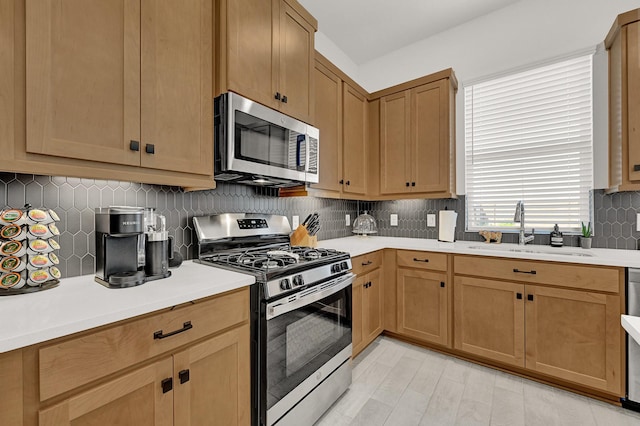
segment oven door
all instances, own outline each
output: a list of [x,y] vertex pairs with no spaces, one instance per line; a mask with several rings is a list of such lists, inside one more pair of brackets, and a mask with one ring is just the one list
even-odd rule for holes
[[352,349],[352,314],[351,309],[352,285],[355,275],[350,273],[327,282],[322,283],[266,305],[266,408],[267,426],[272,425],[284,415],[328,376],[351,357]]

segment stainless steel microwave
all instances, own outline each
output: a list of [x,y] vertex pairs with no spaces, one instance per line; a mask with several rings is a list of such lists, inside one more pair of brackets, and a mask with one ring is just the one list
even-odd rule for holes
[[215,143],[214,174],[216,181],[224,181],[272,187],[284,187],[295,186],[301,183],[317,183],[319,178],[318,158],[319,154],[319,130],[307,124],[234,93],[228,92],[214,99],[214,131]]

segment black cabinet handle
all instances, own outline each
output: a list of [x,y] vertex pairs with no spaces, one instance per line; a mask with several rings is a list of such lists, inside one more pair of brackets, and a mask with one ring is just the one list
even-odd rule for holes
[[415,187],[416,185],[415,181],[414,183],[413,181],[411,184],[412,187]]
[[190,377],[190,373],[189,369],[185,369],[187,370],[181,370],[178,374],[180,382],[180,384],[183,384],[189,381]]
[[513,271],[515,273],[520,273],[527,274],[536,275],[536,271],[535,270],[527,271],[522,271],[516,268],[514,268]]
[[406,187],[409,187],[410,185],[410,183],[408,182],[406,182]]
[[348,179],[346,182],[347,187],[348,186],[350,185],[350,181]]
[[534,299],[534,295],[530,294],[527,295],[527,300],[529,301],[533,301]]
[[516,298],[519,300],[521,300],[523,296],[522,293],[518,293],[520,292],[516,293]]
[[342,178],[339,182],[339,184],[342,184],[340,185],[344,184],[344,180]]
[[155,153],[155,149],[154,144],[146,144],[145,148],[145,152],[148,154],[153,154]]
[[276,92],[274,97],[276,100],[280,100],[281,98],[281,94],[278,92]]
[[172,390],[173,388],[173,378],[167,378],[161,381],[161,385],[163,393],[166,393]]
[[135,151],[139,151],[140,147],[140,143],[139,141],[131,140],[130,143],[130,150]]
[[640,171],[640,164],[636,164],[635,166],[634,164],[633,171]]
[[288,100],[287,96],[282,95],[284,96],[282,96],[282,101],[283,103],[287,103],[288,101]]
[[413,258],[413,261],[416,262],[421,262],[428,263],[429,261],[429,259],[423,259]]
[[445,283],[444,282],[440,282],[440,287],[443,288],[445,287]]
[[181,333],[193,328],[193,326],[190,321],[188,321],[183,323],[183,327],[181,329],[175,330],[166,334],[164,334],[162,330],[156,331],[153,335],[154,339],[162,339]]
[[370,261],[366,261],[368,262],[364,262],[363,261],[362,266],[367,266],[372,264],[374,262]]

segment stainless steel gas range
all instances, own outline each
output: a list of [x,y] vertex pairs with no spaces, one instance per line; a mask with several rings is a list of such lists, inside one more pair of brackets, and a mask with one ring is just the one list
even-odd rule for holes
[[352,283],[354,279],[349,254],[333,250],[289,246],[290,224],[285,216],[253,214],[223,214],[193,218],[193,222],[197,233],[200,263],[256,275],[256,282],[251,291],[252,367],[252,424],[261,426],[312,425],[351,384],[352,324]]

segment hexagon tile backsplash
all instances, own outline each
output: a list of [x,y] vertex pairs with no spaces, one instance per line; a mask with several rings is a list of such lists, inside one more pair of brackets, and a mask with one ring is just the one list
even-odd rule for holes
[[[268,195],[268,191],[248,186],[219,183],[217,189],[208,191],[184,192],[181,188],[125,182],[7,173],[0,173],[0,195],[3,206],[22,207],[26,202],[35,207],[53,208],[60,216],[60,269],[65,277],[93,274],[95,266],[94,208],[115,205],[130,205],[157,208],[158,213],[165,215],[169,232],[174,238],[176,247],[186,260],[196,256],[196,243],[191,220],[192,216],[230,212],[257,212],[285,215],[291,220],[292,215],[299,215],[301,222],[307,214],[317,211],[321,214],[322,228],[318,234],[319,240],[351,236],[351,227],[345,226],[345,214],[350,214],[352,223],[360,211],[367,210],[377,219],[379,235],[418,238],[438,238],[438,229],[426,227],[426,215],[446,208],[459,211],[456,239],[479,241],[483,240],[476,232],[464,232],[465,198],[430,200],[410,200],[363,202],[305,197],[280,198]],[[640,192],[619,193],[608,195],[597,189],[593,192],[594,212],[594,247],[629,249],[635,249],[640,232],[635,231],[636,212],[640,210]],[[565,245],[578,246],[578,236],[565,236]],[[391,227],[388,220],[391,213],[399,214],[398,226]],[[549,235],[537,235],[534,244],[548,244]],[[503,242],[517,242],[517,234],[504,234]]]
[[308,213],[320,212],[322,227],[318,234],[319,239],[329,239],[351,235],[351,227],[347,228],[344,221],[345,213],[355,217],[357,205],[355,201],[321,199],[312,197],[279,198],[267,195],[265,190],[248,186],[219,183],[216,190],[191,192],[184,192],[180,187],[159,186],[126,182],[6,173],[0,173],[0,193],[2,206],[21,207],[27,202],[34,207],[44,207],[54,209],[60,217],[60,268],[64,277],[69,277],[95,273],[94,208],[116,205],[126,205],[157,208],[158,213],[166,216],[169,233],[174,237],[175,246],[185,259],[192,259],[196,254],[196,243],[192,223],[192,216],[231,212],[258,212],[285,215],[291,220],[293,215],[299,215],[301,222]]

